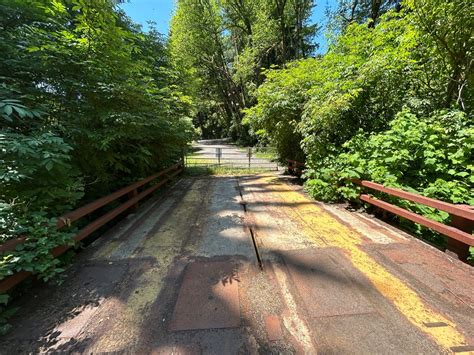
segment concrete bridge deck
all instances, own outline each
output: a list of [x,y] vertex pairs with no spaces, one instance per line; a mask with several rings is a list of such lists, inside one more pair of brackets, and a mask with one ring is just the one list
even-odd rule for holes
[[19,301],[20,310],[12,320],[14,330],[0,340],[0,353],[39,352],[43,351],[187,354],[308,353],[410,354],[467,353],[474,351],[474,272],[472,268],[413,238],[366,215],[348,211],[337,206],[315,203],[284,177],[270,174],[238,177],[182,178],[167,192],[153,199],[84,251],[68,271],[63,286],[38,286]]

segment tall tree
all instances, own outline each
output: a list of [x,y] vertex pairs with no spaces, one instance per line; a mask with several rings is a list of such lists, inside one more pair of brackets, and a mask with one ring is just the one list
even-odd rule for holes
[[[312,54],[314,47],[312,40],[318,26],[307,23],[314,5],[313,0],[178,0],[176,12],[172,20],[170,39],[171,52],[178,66],[184,69],[183,77],[189,92],[196,98],[198,112],[195,121],[201,128],[205,137],[216,135],[231,135],[234,139],[249,140],[247,129],[242,126],[242,109],[253,104],[255,88],[264,80],[260,69],[283,64],[290,60],[301,58]],[[224,130],[215,129],[223,122],[225,126]]]
[[344,29],[349,24],[354,22],[359,23],[363,23],[368,22],[368,27],[374,27],[384,13],[392,9],[400,9],[401,7],[402,0],[339,0],[336,8],[330,11],[330,14],[333,25],[338,30]]
[[[436,0],[409,0],[405,2],[411,12],[414,22],[421,32],[424,43],[432,48],[431,57],[435,57],[440,60],[433,61],[433,65],[439,66],[439,73],[448,74],[441,79],[445,81],[445,91],[441,105],[447,107],[451,106],[454,102],[462,109],[472,112],[472,87],[473,83],[472,68],[474,57],[474,5],[473,1],[455,0],[450,1]],[[467,90],[470,85],[471,90]]]

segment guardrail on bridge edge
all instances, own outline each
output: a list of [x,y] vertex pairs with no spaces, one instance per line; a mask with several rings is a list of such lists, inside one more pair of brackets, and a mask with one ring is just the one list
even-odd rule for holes
[[[123,196],[127,195],[129,199],[110,211],[83,227],[73,238],[75,244],[89,236],[95,231],[128,209],[134,209],[138,208],[138,202],[168,182],[184,170],[184,161],[182,160],[177,163],[151,176],[136,182],[113,193],[98,199],[66,214],[58,218],[56,226],[58,230],[70,225],[79,219],[114,201]],[[0,293],[5,293],[29,277],[32,273],[25,271],[20,271],[0,281]],[[6,251],[14,250],[20,244],[24,243],[28,237],[19,237],[8,241],[0,245],[0,254]],[[56,247],[50,251],[55,258],[64,253],[74,245],[66,245]],[[139,192],[139,188],[161,177],[159,182]]]
[[[445,202],[396,188],[388,187],[380,184],[365,180],[353,179],[352,182],[362,187],[385,193],[389,195],[444,211],[450,214],[452,224],[448,225],[430,219],[426,217],[376,198],[373,197],[368,194],[361,194],[358,198],[362,201],[426,227],[437,232],[442,234],[447,237],[447,245],[446,252],[457,257],[462,261],[466,261],[469,255],[469,250],[470,246],[474,246],[474,236],[471,234],[474,229],[474,206],[466,205],[459,205]],[[289,173],[300,175],[305,166],[303,163],[287,159]]]

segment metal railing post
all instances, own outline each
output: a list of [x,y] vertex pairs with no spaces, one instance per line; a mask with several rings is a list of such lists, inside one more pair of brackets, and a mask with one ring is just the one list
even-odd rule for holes
[[[453,238],[447,238],[447,242],[446,253],[458,258],[463,261],[466,261],[470,254],[469,250],[470,246],[460,241]],[[468,233],[471,234],[474,229],[474,222],[466,218],[460,216],[452,215],[451,213],[451,226]]]
[[182,147],[181,152],[181,159],[183,167],[184,168],[186,167],[187,163],[187,156],[185,151],[185,147]]
[[216,155],[218,162],[219,167],[221,164],[221,158],[222,152],[222,148],[216,148]]
[[[132,199],[138,195],[138,191],[139,190],[135,189],[128,193],[128,199]],[[137,203],[132,206],[131,206],[130,210],[135,212],[136,211],[138,210],[139,205],[138,201]]]

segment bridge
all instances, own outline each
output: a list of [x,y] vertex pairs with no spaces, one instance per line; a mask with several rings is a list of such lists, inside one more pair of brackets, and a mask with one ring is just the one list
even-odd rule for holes
[[[182,176],[178,166],[155,178],[166,176],[174,182],[154,195],[145,202],[137,207],[138,185],[120,193],[130,195],[133,212],[81,252],[65,274],[64,284],[57,286],[37,284],[18,300],[19,310],[11,320],[14,329],[0,340],[0,352],[112,352],[170,354],[324,353],[397,354],[474,353],[474,272],[471,266],[364,212],[349,211],[343,205],[330,205],[313,201],[293,179],[278,172],[232,176]],[[87,213],[90,207],[59,221],[60,227]]]

